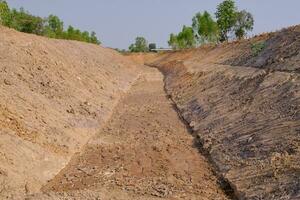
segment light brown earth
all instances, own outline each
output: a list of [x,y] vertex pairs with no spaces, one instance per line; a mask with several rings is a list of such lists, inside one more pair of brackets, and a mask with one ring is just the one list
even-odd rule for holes
[[142,62],[133,62],[111,50],[94,45],[77,42],[49,39],[17,32],[0,26],[1,78],[0,105],[0,138],[0,199],[140,199],[227,199],[209,163],[194,145],[192,136],[178,116],[171,102],[164,92],[163,76],[158,70],[141,65]]
[[0,165],[0,198],[14,199],[15,195],[38,192],[45,183],[54,176],[67,164],[74,153],[79,152],[84,144],[102,127],[121,97],[138,77],[140,72],[137,65],[129,61],[114,51],[99,46],[69,41],[55,40],[17,32],[0,26]]
[[79,192],[86,190],[104,192],[98,198],[103,199],[201,199],[227,199],[219,185],[205,157],[200,154],[193,142],[193,138],[174,110],[172,103],[167,97],[164,91],[162,74],[156,69],[144,67],[142,75],[116,107],[110,119],[102,130],[97,133],[88,143],[80,154],[74,156],[70,163],[50,182],[42,188],[43,192],[54,195],[54,192],[63,193],[67,196],[76,190],[78,199],[86,199],[85,194]]
[[[50,39],[21,33],[0,27],[0,199],[145,199],[268,199],[283,200],[300,198],[300,81],[299,73],[300,61],[300,25],[281,31],[256,37],[251,39],[188,50],[158,54],[137,54],[122,56],[114,51],[94,45],[77,42]],[[265,41],[266,47],[257,55],[253,55],[250,45],[258,41]]]

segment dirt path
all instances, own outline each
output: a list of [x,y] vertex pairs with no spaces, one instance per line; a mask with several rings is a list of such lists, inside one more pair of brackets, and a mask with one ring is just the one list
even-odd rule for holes
[[[98,133],[86,146],[81,154],[75,155],[66,168],[62,171],[42,189],[45,195],[43,199],[57,199],[61,198],[88,199],[189,199],[227,199],[223,192],[219,187],[217,180],[205,158],[199,154],[197,149],[193,147],[193,139],[173,108],[171,103],[164,92],[162,75],[158,70],[145,67],[143,75],[118,105],[111,119],[103,130]],[[39,195],[34,198],[41,198]]]

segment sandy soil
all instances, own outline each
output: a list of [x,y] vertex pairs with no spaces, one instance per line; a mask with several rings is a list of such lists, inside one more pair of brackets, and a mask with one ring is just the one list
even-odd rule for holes
[[0,26],[0,165],[0,198],[14,199],[15,194],[33,193],[39,191],[40,187],[59,172],[68,162],[74,153],[80,151],[82,146],[102,127],[123,94],[128,90],[139,74],[137,66],[114,51],[95,45],[71,41],[55,40],[17,32]]
[[[101,199],[201,199],[227,199],[219,185],[205,157],[200,154],[194,144],[193,138],[175,111],[171,102],[165,94],[163,86],[163,76],[158,70],[145,67],[142,75],[129,92],[120,102],[115,109],[111,118],[102,130],[97,133],[89,142],[81,153],[74,156],[70,163],[52,180],[42,188],[43,192],[48,194],[54,198],[63,197],[70,198],[73,194],[79,199],[87,198],[85,190]],[[34,196],[38,198],[42,196]]]

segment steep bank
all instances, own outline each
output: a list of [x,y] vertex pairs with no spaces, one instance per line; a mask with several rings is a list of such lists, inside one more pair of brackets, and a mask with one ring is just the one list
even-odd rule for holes
[[[274,33],[263,35],[252,39],[215,46],[209,46],[198,49],[167,53],[148,63],[149,66],[157,67],[164,73],[167,92],[176,104],[183,118],[189,123],[209,157],[212,163],[217,169],[219,174],[230,183],[238,198],[243,199],[295,199],[300,198],[300,81],[299,73],[300,65],[300,27],[296,26]],[[256,56],[250,46],[258,42],[263,42],[265,46]]]
[[[59,40],[53,40],[20,33],[0,27],[0,135],[0,198],[16,199],[24,194],[33,199],[93,199],[97,198],[150,199],[198,199],[202,197],[209,199],[227,199],[211,169],[211,165],[220,176],[231,185],[239,199],[300,199],[300,168],[299,93],[300,86],[299,67],[300,31],[298,26],[276,33],[268,34],[248,40],[215,46],[209,46],[198,49],[147,56],[135,55],[134,63],[113,51],[98,46]],[[167,97],[171,97],[181,115],[195,133],[195,143],[172,108],[172,104]],[[144,62],[159,68],[165,75],[165,88],[169,96],[164,95],[162,76],[155,70],[140,65]],[[265,47],[256,56],[251,49],[252,44],[264,41]],[[198,143],[206,153],[210,163],[191,146]],[[43,184],[43,192],[39,191]]]
[[140,74],[136,65],[113,51],[94,45],[68,41],[49,39],[17,32],[0,26],[0,133],[1,137],[0,144],[0,198],[14,198],[13,194],[31,193],[35,192],[65,166],[74,153],[80,151],[81,147],[101,128],[110,115],[121,95],[127,91]]

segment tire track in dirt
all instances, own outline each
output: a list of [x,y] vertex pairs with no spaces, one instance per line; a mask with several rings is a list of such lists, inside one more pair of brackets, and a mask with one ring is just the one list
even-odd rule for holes
[[80,154],[74,156],[70,162],[56,177],[43,187],[42,191],[50,198],[57,199],[61,198],[90,199],[187,199],[228,199],[219,185],[218,181],[205,157],[199,154],[197,148],[193,146],[193,137],[179,117],[173,107],[172,103],[165,94],[162,74],[156,68],[144,67],[142,76],[117,106],[111,118],[104,127],[86,146]]

